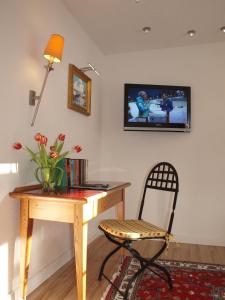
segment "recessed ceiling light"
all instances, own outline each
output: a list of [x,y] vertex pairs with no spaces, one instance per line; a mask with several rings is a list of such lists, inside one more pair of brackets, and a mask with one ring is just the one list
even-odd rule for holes
[[135,0],[136,3],[138,3],[142,0]]
[[144,33],[149,33],[151,31],[151,27],[147,26],[145,27],[143,27],[142,30]]
[[225,33],[225,26],[224,26],[220,28],[221,31]]
[[187,30],[187,35],[190,37],[194,37],[196,35],[196,31],[194,30],[189,30],[188,32]]

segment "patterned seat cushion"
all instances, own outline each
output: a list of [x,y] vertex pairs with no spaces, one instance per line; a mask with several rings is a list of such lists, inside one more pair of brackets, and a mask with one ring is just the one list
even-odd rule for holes
[[170,233],[170,235],[163,229],[145,221],[141,220],[124,220],[108,219],[110,220],[105,220],[100,223],[100,228],[104,231],[114,236],[119,238],[130,239],[135,239],[161,237],[165,237],[169,240],[172,236]]

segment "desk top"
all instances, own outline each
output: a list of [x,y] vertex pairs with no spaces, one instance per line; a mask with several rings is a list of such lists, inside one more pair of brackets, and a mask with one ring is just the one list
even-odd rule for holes
[[36,199],[46,201],[54,201],[61,202],[78,203],[85,204],[88,200],[92,198],[99,199],[104,197],[118,190],[121,190],[131,185],[127,182],[108,182],[112,187],[112,189],[106,191],[104,190],[79,189],[73,188],[69,188],[65,187],[53,192],[45,192],[41,190],[41,185],[34,185],[19,187],[15,188],[14,191],[9,193],[10,196],[20,200],[25,199],[30,200],[35,198]]

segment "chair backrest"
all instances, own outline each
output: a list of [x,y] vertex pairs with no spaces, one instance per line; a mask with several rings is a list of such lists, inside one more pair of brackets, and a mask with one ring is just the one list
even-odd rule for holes
[[174,196],[172,208],[168,227],[167,232],[171,233],[172,226],[174,217],[174,212],[176,207],[177,197],[179,190],[179,184],[178,175],[176,170],[173,165],[167,162],[160,162],[152,168],[146,180],[141,204],[138,218],[141,219],[145,200],[146,193],[147,189],[155,189],[165,191],[173,192]]

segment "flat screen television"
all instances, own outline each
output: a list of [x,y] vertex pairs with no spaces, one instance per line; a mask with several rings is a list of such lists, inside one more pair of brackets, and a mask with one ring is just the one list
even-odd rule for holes
[[157,85],[149,84],[125,84],[124,97],[124,130],[143,131],[157,131],[190,132],[191,126],[191,88],[186,86]]

